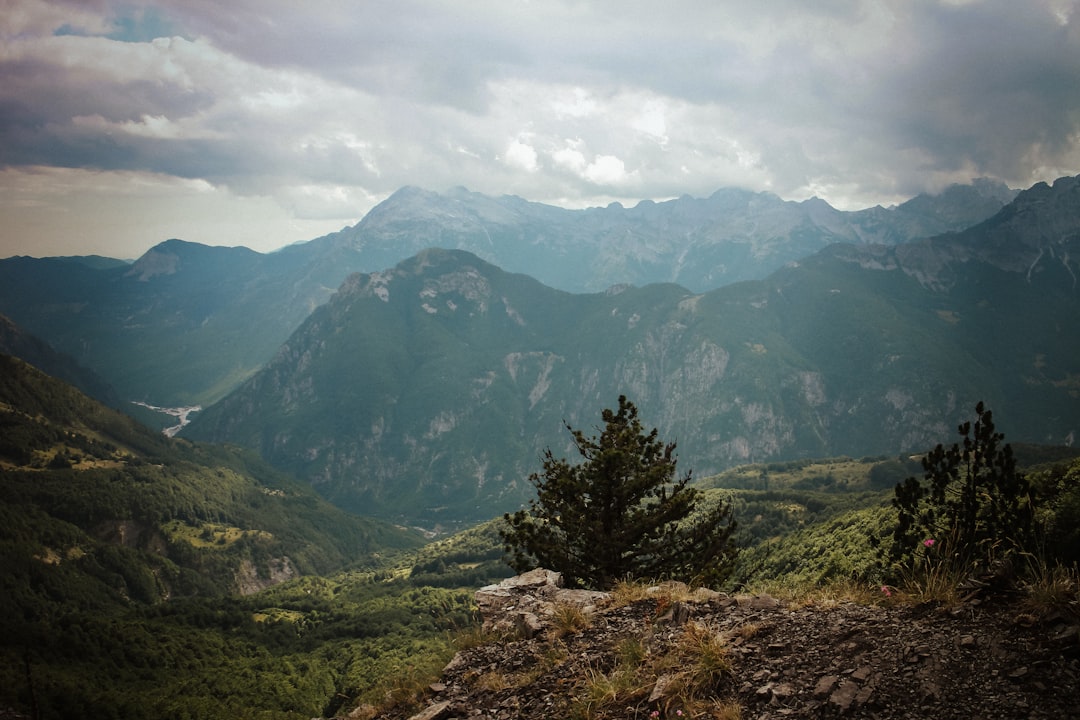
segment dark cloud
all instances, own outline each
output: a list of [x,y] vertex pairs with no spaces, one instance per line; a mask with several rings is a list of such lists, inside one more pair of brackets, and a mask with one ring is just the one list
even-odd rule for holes
[[893,48],[874,59],[867,80],[855,90],[867,112],[852,116],[865,119],[867,131],[899,151],[916,149],[924,160],[924,170],[970,168],[973,172],[1021,180],[1039,164],[1050,164],[1075,150],[1080,116],[1080,46],[1075,13],[1070,24],[1062,24],[1051,12],[1041,12],[1027,3],[981,2],[952,7],[926,3],[912,5],[916,14],[908,19],[902,32],[893,39]]
[[670,3],[473,0],[454,4],[432,0],[332,0],[304,5],[285,0],[145,0],[59,4],[42,0],[15,0],[22,11],[0,20],[0,166],[78,168],[199,180],[238,194],[274,198],[291,211],[354,220],[374,201],[407,183],[442,189],[456,185],[577,205],[709,193],[726,184],[771,190],[788,198],[816,193],[847,207],[887,201],[981,174],[999,178],[1016,187],[1080,171],[1080,3],[1076,0],[850,0],[737,3],[674,0]]

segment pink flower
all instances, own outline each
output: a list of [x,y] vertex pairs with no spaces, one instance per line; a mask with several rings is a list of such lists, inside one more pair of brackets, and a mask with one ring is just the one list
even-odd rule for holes
[[932,538],[928,538],[923,541],[923,545],[928,548],[932,547],[935,543],[935,540]]
[[659,710],[655,710],[651,712],[649,717],[652,718],[658,718],[659,716]]
[[891,597],[892,593],[890,589],[887,585],[883,585],[882,587],[881,585],[881,590],[886,597]]

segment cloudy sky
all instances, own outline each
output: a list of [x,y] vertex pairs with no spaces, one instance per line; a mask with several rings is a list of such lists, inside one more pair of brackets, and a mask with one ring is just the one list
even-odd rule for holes
[[572,207],[706,194],[728,185],[766,191],[797,200],[816,195],[845,210],[890,203],[984,175],[1018,188],[1080,172],[1080,0],[616,0],[151,0],[0,0],[0,256],[86,254],[131,258],[168,237],[269,250],[351,225],[403,184],[440,191],[456,186]]

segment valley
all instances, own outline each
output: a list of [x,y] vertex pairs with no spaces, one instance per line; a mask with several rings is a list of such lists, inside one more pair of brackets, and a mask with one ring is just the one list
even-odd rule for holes
[[[456,670],[443,678],[459,701],[482,707],[493,691],[527,704],[551,695],[545,674],[507,674],[501,690],[478,681],[493,657],[507,657],[506,670],[522,667],[544,641],[507,643],[481,633],[474,592],[509,575],[494,520],[429,541],[341,513],[253,458],[144,431],[18,362],[5,366],[0,391],[0,418],[9,442],[0,447],[6,497],[0,508],[0,561],[9,569],[0,606],[0,704],[44,717],[97,718],[105,707],[126,718],[157,718],[165,715],[292,720],[356,716],[410,717],[432,700],[430,687],[456,652],[477,671]],[[882,569],[869,539],[888,536],[890,487],[920,469],[915,458],[835,458],[743,465],[696,482],[705,494],[733,500],[741,555],[725,589],[738,603],[693,605],[694,621],[748,623],[732,678],[750,677],[754,654],[767,652],[769,667],[792,675],[791,699],[812,703],[811,687],[828,671],[826,645],[784,655],[751,637],[774,618],[791,632],[769,631],[769,638],[831,637],[834,617],[863,632],[868,646],[887,648],[872,638],[901,623],[913,634],[905,646],[925,646],[923,623],[880,622],[883,616],[911,619],[927,611],[892,603],[880,590]],[[1055,512],[1053,546],[1080,549],[1076,498],[1080,468],[1075,450],[1017,445],[1017,456]],[[611,635],[582,628],[551,642],[549,660],[562,678],[566,702],[586,691],[588,674],[558,660],[561,643],[592,643],[595,658],[607,657]],[[660,602],[648,594],[608,622],[619,622],[627,635],[659,632],[652,617]],[[781,599],[791,593],[790,607],[770,599],[767,613],[744,604],[766,589]],[[1010,670],[1046,649],[1030,643],[1012,650]],[[883,668],[895,652],[866,653],[864,663]],[[889,682],[867,678],[879,702],[891,692]],[[950,616],[938,613],[934,632],[952,632]],[[47,459],[79,452],[78,462],[64,467]],[[739,696],[744,707],[757,707],[761,697],[750,691]],[[947,662],[950,645],[934,643],[936,661]],[[836,593],[859,598],[854,606],[835,605]],[[1064,673],[1037,676],[1044,682],[1069,683]],[[90,465],[91,458],[113,458],[109,469]],[[798,592],[821,592],[821,601],[800,600]],[[1050,624],[1060,635],[1063,615]],[[994,680],[972,676],[974,686]],[[1041,625],[1024,636],[1038,638]]]

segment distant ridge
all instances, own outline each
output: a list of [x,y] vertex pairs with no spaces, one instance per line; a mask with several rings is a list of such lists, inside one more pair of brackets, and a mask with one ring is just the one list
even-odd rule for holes
[[404,187],[374,208],[357,225],[321,240],[358,252],[369,270],[388,267],[428,247],[467,250],[509,271],[527,273],[550,286],[574,292],[596,292],[618,283],[643,284],[672,281],[698,292],[739,281],[762,278],[788,262],[800,259],[836,242],[895,244],[963,229],[993,215],[1015,196],[1016,192],[995,181],[979,180],[970,185],[953,185],[937,195],[920,195],[900,206],[843,213],[817,198],[801,202],[784,201],[772,193],[723,188],[706,198],[683,197],[665,202],[642,201],[630,209],[616,203],[604,208],[569,210],[527,201],[514,196],[490,197],[458,187],[442,195],[414,187]]

